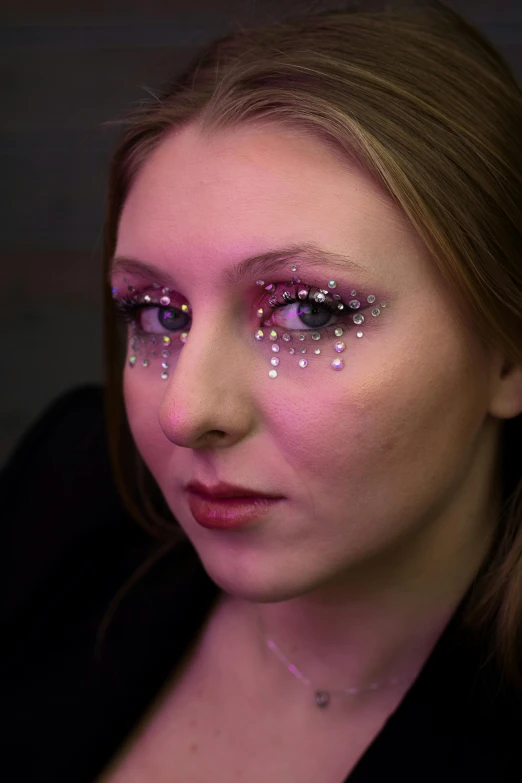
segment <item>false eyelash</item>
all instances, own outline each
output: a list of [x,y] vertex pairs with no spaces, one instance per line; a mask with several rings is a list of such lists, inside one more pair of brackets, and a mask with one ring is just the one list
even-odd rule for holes
[[144,309],[149,308],[169,309],[170,307],[164,306],[158,303],[150,302],[136,302],[135,300],[124,297],[114,301],[114,306],[117,318],[127,323],[132,323],[135,319],[136,313]]
[[[342,311],[338,311],[338,304],[342,304],[343,301],[327,299],[323,302],[316,302],[313,297],[321,290],[319,289],[315,290],[312,297],[311,293],[315,286],[300,283],[290,286],[286,285],[285,290],[289,293],[289,288],[293,287],[303,290],[307,289],[307,295],[304,299],[297,296],[290,296],[284,299],[282,303],[278,301],[270,308],[275,311],[279,308],[298,302],[305,304],[310,304],[316,307],[320,307],[330,313],[337,314],[342,318]],[[318,331],[325,327],[318,327]]]

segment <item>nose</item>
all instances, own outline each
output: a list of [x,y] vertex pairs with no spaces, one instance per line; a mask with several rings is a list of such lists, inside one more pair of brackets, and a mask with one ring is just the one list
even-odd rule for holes
[[249,355],[244,342],[222,318],[219,323],[208,312],[204,321],[200,321],[196,327],[193,323],[186,342],[180,350],[176,363],[172,363],[166,389],[159,408],[158,416],[160,425],[167,438],[174,444],[192,449],[211,448],[224,448],[245,437],[254,427],[255,408],[249,389],[249,373],[248,366],[252,359]]

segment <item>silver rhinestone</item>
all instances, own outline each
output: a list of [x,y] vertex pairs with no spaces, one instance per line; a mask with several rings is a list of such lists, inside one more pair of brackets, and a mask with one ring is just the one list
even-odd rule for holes
[[341,327],[337,327],[334,331],[335,336],[339,337],[343,335],[343,330]]
[[314,299],[315,301],[320,303],[324,302],[326,298],[325,294],[321,291],[314,295]]
[[342,369],[344,366],[342,359],[338,358],[334,360],[331,363],[332,368],[338,370]]
[[272,296],[272,297],[269,298],[268,302],[270,306],[274,307],[277,303],[277,297]]
[[271,360],[271,365],[276,366],[279,364],[280,360],[278,357],[272,357]]
[[358,325],[363,323],[365,319],[363,314],[361,313],[357,313],[352,316],[352,319],[354,323]]
[[285,333],[282,335],[282,339],[286,342],[292,341],[291,340],[291,335],[287,334],[289,333]]
[[386,307],[387,303],[386,301],[382,301],[381,303],[381,307],[384,307],[382,308]]
[[344,310],[344,305],[341,303],[337,305],[337,309],[340,310]]
[[168,378],[168,374],[167,372],[163,372],[161,375],[161,378],[165,380]]
[[301,334],[300,333],[298,337],[300,341],[306,340],[305,339],[305,335]]
[[345,350],[346,346],[344,342],[342,341],[335,343],[334,348],[336,352],[341,352]]
[[255,334],[255,338],[258,340],[262,340],[264,337],[264,332],[260,329],[258,330],[257,330]]
[[282,298],[286,301],[293,298],[290,292],[285,290],[282,294]]
[[276,370],[271,370],[268,372],[268,376],[271,378],[276,378],[278,374]]
[[314,341],[318,340],[321,338],[321,334],[318,332],[313,332],[311,336]]
[[363,333],[362,331],[358,331],[356,334],[356,335],[358,338],[362,338],[363,337]]
[[306,367],[308,363],[306,359],[303,359],[299,360],[299,365],[301,368],[305,368]]
[[271,330],[270,334],[269,335],[270,340],[273,341],[277,340],[278,336],[278,334],[275,330]]
[[168,366],[168,362],[164,361],[161,363],[161,367],[164,369],[168,369],[169,365]]
[[291,268],[292,271],[297,271],[297,265],[293,264],[292,264],[290,268]]
[[165,296],[162,296],[160,300],[160,304],[166,306],[170,305],[171,301],[169,297]]
[[292,281],[294,283],[300,283],[301,281],[299,277],[295,276],[293,276]]
[[294,348],[290,348],[289,351],[289,353],[293,355],[295,353],[295,349]]
[[305,299],[308,295],[308,291],[303,289],[298,292],[298,298],[301,299]]
[[301,347],[300,350],[300,352],[304,354],[305,352],[306,354],[306,347]]
[[161,352],[161,356],[166,359],[167,358],[169,357],[170,353],[168,350],[164,350]]
[[328,283],[328,287],[332,289],[336,288],[337,286],[337,284],[335,280],[330,280]]
[[357,294],[358,293],[354,290],[351,291],[351,296],[355,297]]
[[275,352],[279,352],[280,348],[279,344],[275,343],[272,346],[272,351]]
[[381,311],[380,310],[379,308],[374,308],[372,311],[372,316],[376,316],[375,317],[379,316]]
[[150,303],[152,300],[150,296],[148,294],[143,297],[143,301],[146,303]]
[[319,354],[321,353],[321,349],[320,348],[316,348],[315,350],[314,348],[314,352],[315,354]]
[[129,364],[132,368],[135,365],[137,357],[134,355],[133,355],[129,357]]
[[256,283],[256,285],[263,286],[265,283],[265,281],[261,280],[257,280]]
[[170,288],[166,287],[162,289],[162,294],[165,295],[169,295],[171,291]]
[[143,359],[142,364],[145,368],[146,367],[150,364],[149,363],[148,359],[144,358],[146,359]]
[[349,307],[353,309],[357,309],[359,308],[361,303],[360,302],[359,300],[354,299],[349,302]]
[[375,298],[377,298],[373,295],[369,295],[367,298],[367,300],[370,304],[371,303],[375,302]]

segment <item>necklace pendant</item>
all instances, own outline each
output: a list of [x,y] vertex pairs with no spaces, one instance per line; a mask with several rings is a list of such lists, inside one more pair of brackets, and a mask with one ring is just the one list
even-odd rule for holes
[[329,703],[330,699],[330,695],[328,691],[315,691],[315,701],[318,706],[324,709]]

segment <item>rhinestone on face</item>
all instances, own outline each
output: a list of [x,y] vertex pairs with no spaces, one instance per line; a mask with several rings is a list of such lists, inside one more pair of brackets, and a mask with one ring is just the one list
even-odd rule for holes
[[282,336],[282,339],[286,342],[287,342],[291,341],[291,337],[288,333],[284,333]]
[[346,346],[344,342],[340,341],[340,342],[335,343],[334,348],[335,351],[339,353],[345,350]]
[[189,311],[189,307],[185,302],[183,305],[182,303],[181,309],[184,313],[188,313]]
[[258,330],[257,330],[255,334],[255,338],[258,340],[262,340],[264,337],[264,332],[260,329]]
[[367,300],[370,304],[371,303],[375,302],[375,298],[377,298],[373,295],[369,295],[367,298]]
[[142,364],[144,367],[148,367],[149,363],[148,359],[144,358],[146,359],[143,359]]
[[129,364],[132,368],[135,365],[137,357],[134,355],[133,355],[129,357]]
[[162,294],[165,295],[169,295],[170,293],[170,289],[166,287],[162,289]]
[[372,316],[376,316],[375,317],[379,316],[381,311],[380,310],[379,308],[374,308],[372,311]]
[[273,341],[277,340],[278,336],[278,334],[275,330],[271,330],[270,334],[269,335],[270,340]]
[[337,305],[337,309],[340,310],[344,310],[344,305],[341,303]]
[[164,381],[165,380],[168,378],[168,374],[167,372],[163,372],[161,375],[161,377]]
[[342,359],[338,358],[334,360],[331,363],[332,368],[338,370],[342,369],[344,366]]
[[356,334],[356,335],[358,338],[362,338],[363,337],[363,333],[362,331],[358,331]]
[[262,317],[264,313],[264,310],[261,308],[260,307],[257,311],[257,315],[258,317]]
[[306,353],[306,347],[302,347],[301,346],[300,351],[302,354]]
[[271,378],[276,378],[278,374],[276,370],[271,370],[268,372],[268,376]]
[[384,307],[382,308],[386,307],[387,303],[386,301],[382,301],[381,303],[381,307]]
[[354,290],[351,291],[351,296],[355,297],[357,294],[358,293]]
[[188,337],[188,333],[187,332],[183,332],[180,336],[180,340],[182,343],[186,343]]
[[282,294],[282,298],[286,301],[287,301],[293,298],[290,292],[285,290]]
[[292,264],[290,268],[291,268],[292,271],[297,271],[297,266],[294,264]]
[[170,305],[170,298],[166,296],[162,296],[160,300],[160,304],[167,306]]
[[274,289],[274,285],[273,284],[269,284],[265,286],[265,290],[266,290],[270,291]]
[[271,365],[276,366],[279,364],[280,360],[278,357],[272,357],[271,360]]
[[308,295],[308,291],[304,290],[300,290],[298,293],[298,298],[301,299],[305,299]]
[[169,367],[168,362],[164,361],[161,363],[161,367],[166,370]]
[[314,348],[314,352],[315,354],[319,354],[321,353],[321,349],[320,348],[316,348],[315,350]]
[[295,349],[294,348],[290,348],[289,351],[289,353],[293,355],[295,353]]
[[313,332],[311,336],[314,341],[316,341],[320,339],[321,337],[320,333],[316,332]]
[[335,300],[339,300],[341,299],[341,295],[337,294],[333,294],[332,297]]
[[171,338],[168,336],[163,336],[162,338],[162,342],[163,344],[168,346],[171,342]]
[[304,341],[305,339],[305,335],[301,334],[299,334],[299,339],[300,341]]
[[305,368],[306,367],[308,363],[306,359],[303,359],[299,360],[299,365],[301,368]]
[[168,350],[163,350],[161,353],[162,358],[166,359],[167,358],[169,357],[170,353]]
[[273,296],[269,298],[269,305],[273,307],[277,304],[277,297],[276,297]]
[[353,309],[357,309],[359,308],[361,303],[360,302],[359,300],[354,299],[349,302],[349,307]]
[[272,351],[275,352],[279,352],[280,348],[280,346],[276,343],[275,342],[272,346]]
[[328,287],[332,289],[336,288],[337,286],[337,284],[335,280],[330,280],[328,283]]
[[152,286],[154,289],[159,289],[161,287],[160,284],[156,283],[153,283]]
[[352,319],[354,323],[358,325],[363,323],[365,319],[363,314],[362,313],[358,313],[354,315],[353,315]]
[[256,285],[262,286],[266,283],[262,280],[257,280],[256,283]]
[[300,283],[301,281],[299,277],[297,276],[293,276],[292,281],[294,283]]
[[319,303],[323,303],[324,302],[326,298],[325,294],[320,291],[314,295],[314,300]]
[[148,294],[143,297],[143,302],[148,303],[150,303],[152,300],[150,296]]

